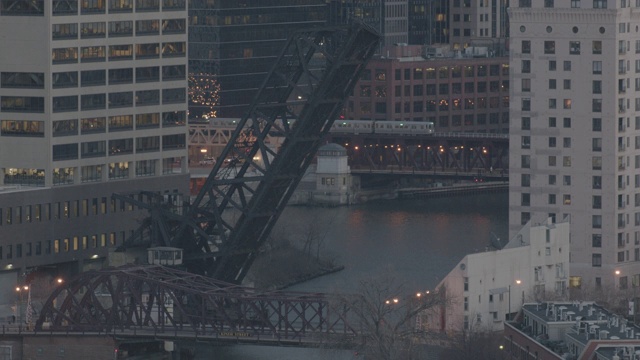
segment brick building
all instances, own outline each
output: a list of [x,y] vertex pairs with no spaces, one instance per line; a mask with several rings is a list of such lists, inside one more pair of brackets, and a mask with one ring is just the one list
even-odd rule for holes
[[507,57],[486,57],[490,54],[487,48],[470,48],[465,52],[437,51],[435,57],[427,58],[422,46],[394,46],[385,48],[382,56],[371,60],[358,84],[346,103],[343,115],[349,119],[363,119],[409,121],[430,121],[434,123],[436,131],[504,133],[508,133],[509,123],[509,62]]

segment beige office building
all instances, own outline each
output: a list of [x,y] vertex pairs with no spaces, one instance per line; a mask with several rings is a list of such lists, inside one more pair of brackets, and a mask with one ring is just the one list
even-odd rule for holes
[[449,4],[449,28],[450,43],[453,50],[461,50],[471,46],[486,46],[499,52],[503,50],[508,33],[508,19],[506,15],[506,11],[508,6],[508,0],[451,0]]
[[186,158],[187,76],[187,12],[185,0],[119,0],[99,1],[47,0],[2,0],[0,6],[0,73],[0,280],[17,270],[20,275],[37,268],[53,269],[52,265],[71,264],[71,268],[82,269],[82,263],[102,261],[109,250],[121,244],[140,224],[146,213],[139,208],[111,198],[112,193],[130,193],[145,190],[162,193],[188,192],[188,178]]
[[634,0],[544,1],[521,0],[510,2],[510,116],[510,235],[515,234],[528,220],[538,224],[550,215],[558,221],[568,217],[571,224],[571,269],[570,286],[577,288],[602,288],[608,290],[638,286],[640,270],[640,42],[640,2]]

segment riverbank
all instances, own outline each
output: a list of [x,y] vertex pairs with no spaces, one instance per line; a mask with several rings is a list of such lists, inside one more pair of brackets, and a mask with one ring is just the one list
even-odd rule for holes
[[254,287],[261,290],[280,290],[325,275],[337,272],[343,270],[345,266],[337,265],[332,261],[320,259],[310,255],[290,245],[283,245],[279,247],[260,254],[252,266],[247,275],[247,281]]

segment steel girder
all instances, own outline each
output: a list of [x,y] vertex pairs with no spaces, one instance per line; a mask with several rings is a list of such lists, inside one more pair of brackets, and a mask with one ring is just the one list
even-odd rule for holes
[[435,170],[446,171],[473,172],[479,170],[488,171],[492,168],[497,171],[508,171],[508,139],[475,137],[466,139],[458,137],[450,138],[443,136],[434,136],[368,135],[333,135],[330,140],[346,147],[352,169],[392,170],[390,169],[425,171]]
[[229,332],[241,332],[251,335],[267,335],[279,340],[299,340],[305,337],[320,337],[326,335],[357,335],[357,329],[348,322],[351,306],[344,302],[333,302],[323,294],[312,294],[292,292],[272,292],[260,293],[251,288],[225,283],[203,276],[161,266],[130,266],[82,273],[74,279],[56,288],[44,305],[36,324],[36,331],[67,332],[112,332],[139,331],[180,335],[185,333],[212,337]]
[[[290,39],[257,94],[244,117],[240,121],[199,193],[191,204],[168,204],[153,201],[154,195],[149,194],[144,198],[123,194],[113,196],[149,210],[152,215],[134,235],[124,243],[124,248],[135,245],[172,246],[184,249],[185,265],[189,271],[231,283],[240,284],[257,254],[258,249],[265,241],[334,121],[368,61],[373,55],[380,39],[376,31],[359,22],[346,26],[314,29],[296,32]],[[269,134],[284,136],[283,144],[276,150],[266,141]]]

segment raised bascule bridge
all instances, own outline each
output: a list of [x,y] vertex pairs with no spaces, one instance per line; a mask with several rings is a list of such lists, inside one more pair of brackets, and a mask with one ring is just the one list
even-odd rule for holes
[[[149,214],[137,231],[122,244],[120,251],[132,248],[180,248],[183,256],[181,270],[152,265],[125,267],[84,273],[55,290],[44,306],[35,325],[35,334],[118,332],[120,336],[187,337],[241,337],[248,335],[282,341],[299,341],[323,334],[355,335],[359,329],[348,322],[350,307],[332,308],[329,295],[282,292],[260,292],[240,285],[332,125],[381,39],[376,31],[363,24],[355,22],[348,26],[312,29],[295,32],[290,38],[218,159],[235,159],[233,164],[217,161],[197,196],[190,202],[182,202],[178,196],[141,191],[135,194],[114,194],[113,197],[148,210]],[[284,138],[279,148],[274,150],[265,140],[272,133]]]

